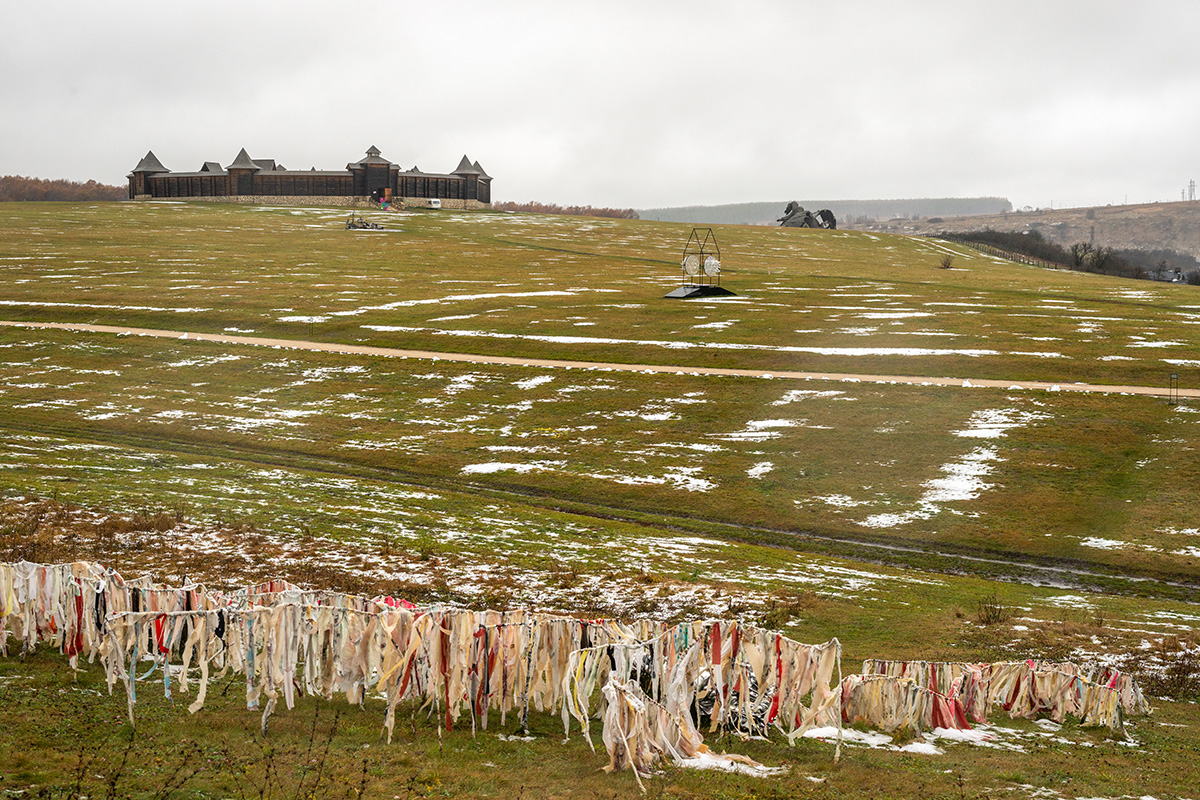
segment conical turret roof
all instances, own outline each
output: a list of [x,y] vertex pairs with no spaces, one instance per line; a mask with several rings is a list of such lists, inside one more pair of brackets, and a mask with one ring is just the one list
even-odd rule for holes
[[169,172],[170,170],[164,167],[152,151],[148,151],[145,157],[142,158],[132,172],[137,173],[141,172],[154,173]]
[[251,159],[245,148],[242,148],[232,164],[228,165],[227,170],[240,169],[248,169],[257,171],[261,168]]
[[478,171],[469,158],[465,154],[460,161],[458,167],[454,170],[452,174],[477,174]]
[[491,177],[482,167],[479,162],[480,161],[475,161],[473,165],[474,170],[479,173],[480,179],[485,178],[490,179]]

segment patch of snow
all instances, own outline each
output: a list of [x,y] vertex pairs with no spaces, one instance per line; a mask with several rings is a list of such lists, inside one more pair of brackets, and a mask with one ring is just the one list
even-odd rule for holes
[[534,471],[545,471],[555,469],[566,462],[537,462],[519,463],[489,462],[464,466],[460,471],[465,474],[490,474],[508,471],[522,474]]
[[759,462],[747,469],[746,474],[753,479],[760,479],[765,475],[773,471],[774,467],[773,462]]
[[1125,548],[1128,543],[1117,540],[1095,537],[1088,537],[1080,541],[1082,546],[1099,549],[1109,550]]
[[543,375],[515,382],[515,385],[522,389],[527,390],[553,381],[553,376],[547,375]]

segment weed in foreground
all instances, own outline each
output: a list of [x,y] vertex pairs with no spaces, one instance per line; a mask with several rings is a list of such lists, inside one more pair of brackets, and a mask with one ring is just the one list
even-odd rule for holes
[[1012,615],[1012,610],[1004,606],[995,592],[978,600],[976,612],[976,622],[981,625],[986,626],[1002,623],[1010,619]]
[[815,592],[781,588],[773,591],[763,614],[761,623],[764,628],[775,630],[780,630],[792,620],[800,616],[803,611],[811,609],[817,600]]

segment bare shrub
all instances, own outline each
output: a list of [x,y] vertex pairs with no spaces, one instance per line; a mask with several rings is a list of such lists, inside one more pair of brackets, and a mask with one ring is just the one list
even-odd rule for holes
[[800,617],[803,611],[811,609],[816,603],[818,599],[814,592],[806,590],[784,589],[772,590],[771,597],[763,614],[761,623],[764,628],[775,630],[781,629],[793,619]]
[[653,585],[658,583],[662,580],[660,576],[655,575],[653,572],[643,568],[640,572],[633,577],[635,582],[644,585]]
[[579,572],[577,563],[564,561],[559,559],[551,559],[548,564],[549,578],[553,585],[559,588],[573,588],[579,584]]
[[985,626],[1002,623],[1010,619],[1012,615],[1011,609],[1005,607],[995,592],[980,599],[977,604],[976,617],[978,624]]
[[1200,698],[1200,648],[1196,642],[1173,636],[1158,640],[1146,659],[1127,667],[1139,676],[1139,680],[1146,692],[1152,696],[1168,697],[1179,700],[1194,700]]

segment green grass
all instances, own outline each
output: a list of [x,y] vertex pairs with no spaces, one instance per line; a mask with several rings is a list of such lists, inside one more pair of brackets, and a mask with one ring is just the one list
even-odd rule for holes
[[[246,711],[238,678],[213,684],[205,710],[190,716],[179,698],[171,704],[150,684],[140,692],[135,731],[127,725],[122,694],[108,696],[101,672],[93,666],[73,678],[56,655],[36,655],[25,662],[0,661],[0,697],[8,720],[0,737],[0,791],[17,794],[23,789],[39,796],[308,797],[542,797],[639,798],[631,773],[604,775],[604,752],[592,753],[577,730],[564,744],[560,719],[549,715],[531,714],[532,741],[504,741],[496,735],[515,733],[514,722],[472,735],[468,724],[439,737],[431,722],[404,705],[398,709],[396,735],[391,745],[380,741],[383,702],[369,699],[361,709],[301,698],[295,709],[274,715],[266,738],[258,732],[258,713]],[[831,744],[802,739],[794,749],[777,742],[714,741],[718,750],[728,747],[772,766],[790,766],[790,773],[770,780],[670,768],[646,781],[649,796],[678,798],[895,797],[1030,796],[1035,788],[1065,797],[1186,796],[1198,780],[1194,707],[1165,702],[1152,717],[1129,725],[1140,746],[1132,749],[1102,733],[1068,724],[1054,736],[1042,736],[1032,724],[996,719],[996,723],[1019,733],[1024,753],[951,744],[945,756],[915,755],[847,746],[836,765]]]
[[[785,544],[799,532],[850,542],[894,542],[928,549],[1188,581],[1198,575],[1195,531],[1200,525],[1194,458],[1200,416],[1153,398],[1009,393],[998,390],[810,382],[521,368],[346,356],[129,337],[0,329],[0,429],[15,435],[32,432],[153,451],[247,460],[265,467],[295,466],[459,491],[517,494],[533,507],[567,507],[584,514],[700,526],[745,540]],[[12,491],[55,485],[67,499],[123,509],[122,496],[149,492],[143,470],[108,471],[98,487],[94,474],[74,474],[88,462],[73,450],[30,450],[13,443],[0,482]],[[250,516],[263,526],[293,530],[301,510],[265,496],[255,509],[223,482],[193,498],[193,504]],[[981,464],[989,470],[976,497],[930,501],[932,484]],[[308,514],[317,532],[361,532],[358,523],[327,525],[319,507]],[[152,494],[162,498],[194,495],[176,488],[176,475],[168,471]],[[997,419],[1008,426],[995,438],[965,437]],[[472,472],[488,464],[519,465],[490,473]],[[1120,544],[1109,549],[1084,545],[1092,540]],[[904,520],[889,526],[879,520],[892,513]]]
[[[1195,646],[1200,517],[1195,454],[1200,413],[1145,397],[513,367],[331,354],[151,338],[0,328],[0,558],[99,558],[123,571],[233,582],[277,575],[313,585],[483,606],[524,605],[591,615],[648,613],[672,619],[722,613],[772,621],[800,641],[842,640],[848,669],[865,657],[983,659],[1111,654],[1151,677],[1173,635]],[[667,302],[687,227],[662,223],[482,213],[391,216],[385,232],[346,232],[341,210],[161,204],[0,204],[0,318],[97,323],[511,355],[641,363],[1162,385],[1169,371],[1194,384],[1198,289],[1007,265],[964,250],[945,271],[938,242],[845,232],[719,228],[727,285],[740,295],[734,302]],[[857,749],[835,768],[824,745],[730,744],[768,764],[792,763],[793,776],[770,783],[670,771],[650,791],[680,797],[994,795],[1028,783],[1072,796],[1171,795],[1194,783],[1194,705],[1166,702],[1154,720],[1136,723],[1137,751],[1099,739],[1094,748],[1043,742],[1034,755],[960,747],[943,759]],[[453,733],[438,751],[432,727],[391,749],[377,746],[378,715],[342,708],[328,773],[356,786],[366,756],[372,796],[606,796],[635,793],[631,777],[592,774],[605,762],[576,741],[560,746],[546,717],[533,744]],[[71,787],[90,730],[105,729],[105,776],[125,748],[119,701],[93,699],[94,670],[72,684],[58,657],[38,655],[32,662],[0,661],[0,705],[22,721],[0,735],[1,772],[56,791]],[[232,796],[229,775],[276,747],[283,765],[276,794],[298,794],[317,705],[278,715],[270,742],[255,741],[233,692],[195,718],[155,698],[142,709],[128,792],[154,796],[195,741],[211,766],[187,785],[197,796]],[[994,595],[1014,613],[1003,625],[976,624],[978,602]],[[1046,577],[1048,567],[1093,592],[1034,585]],[[70,714],[34,702],[36,697],[70,697]],[[845,348],[893,348],[887,355],[857,355]],[[319,732],[337,707],[320,705]],[[106,790],[90,777],[89,796]]]
[[[678,260],[689,228],[667,223],[482,213],[393,215],[383,232],[346,232],[341,210],[159,204],[81,206],[65,209],[43,204],[13,204],[0,215],[0,287],[12,318],[91,322],[213,331],[234,327],[266,335],[531,356],[743,367],[1164,385],[1173,367],[1161,358],[1183,357],[1198,343],[1194,322],[1200,291],[1190,286],[1158,285],[1006,264],[967,250],[908,237],[795,229],[718,228],[725,268],[724,282],[741,296],[736,303],[664,302],[660,297],[679,280]],[[960,351],[944,355],[870,356],[783,350],[778,348],[918,348]],[[1148,337],[1177,342],[1166,348],[1133,347]],[[939,269],[946,246],[957,252],[954,270]],[[291,317],[324,317],[320,323],[284,321]],[[503,295],[444,302],[446,296]],[[734,321],[725,329],[695,327]],[[688,347],[646,346],[648,340]],[[593,341],[545,341],[563,336]]]

